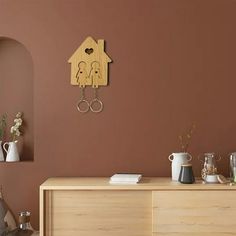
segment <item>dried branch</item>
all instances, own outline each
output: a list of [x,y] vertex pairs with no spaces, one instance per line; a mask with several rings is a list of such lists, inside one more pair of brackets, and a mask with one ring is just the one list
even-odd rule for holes
[[188,147],[189,147],[193,132],[196,127],[197,126],[193,123],[190,128],[186,131],[186,133],[179,135],[179,139],[181,147],[182,152],[187,152]]

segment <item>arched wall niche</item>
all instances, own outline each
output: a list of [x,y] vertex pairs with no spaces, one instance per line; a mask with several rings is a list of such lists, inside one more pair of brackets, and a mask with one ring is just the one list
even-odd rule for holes
[[33,63],[32,56],[24,45],[16,40],[11,38],[5,37],[0,37],[0,115],[7,113],[7,126],[6,133],[2,142],[11,141],[10,133],[10,129],[13,124],[14,118],[17,112],[23,112],[23,118],[24,122],[22,127],[23,135],[19,139],[18,145],[20,156],[21,161],[34,161],[34,146],[33,113],[34,82],[33,77]]

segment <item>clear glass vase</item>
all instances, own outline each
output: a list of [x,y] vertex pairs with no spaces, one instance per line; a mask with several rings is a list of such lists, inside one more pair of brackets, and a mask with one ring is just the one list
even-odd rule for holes
[[30,236],[34,234],[34,231],[30,223],[30,212],[26,211],[24,211],[19,213],[19,226],[14,230],[8,233],[7,236]]

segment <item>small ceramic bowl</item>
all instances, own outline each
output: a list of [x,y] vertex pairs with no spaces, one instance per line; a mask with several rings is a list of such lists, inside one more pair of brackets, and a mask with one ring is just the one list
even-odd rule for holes
[[207,175],[205,179],[206,182],[209,183],[219,183],[218,179],[218,175]]

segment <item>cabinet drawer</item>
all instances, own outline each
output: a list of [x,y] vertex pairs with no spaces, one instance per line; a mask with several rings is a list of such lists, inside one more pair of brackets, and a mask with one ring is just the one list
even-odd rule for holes
[[152,232],[152,195],[151,191],[82,191],[70,190],[64,191],[57,190],[55,191],[46,191],[45,216],[45,232],[44,236],[103,236],[149,236]]
[[219,236],[225,236],[236,235],[236,191],[197,191],[153,191],[153,236]]

